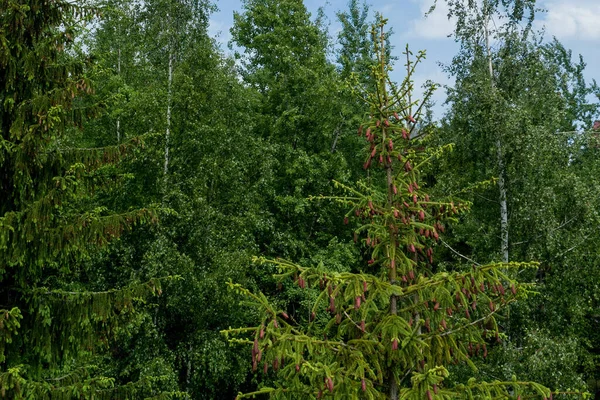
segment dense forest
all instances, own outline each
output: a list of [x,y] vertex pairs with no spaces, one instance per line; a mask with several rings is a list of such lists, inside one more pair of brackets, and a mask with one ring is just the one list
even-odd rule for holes
[[[0,396],[10,399],[430,399],[554,399],[599,398],[600,388],[600,185],[600,87],[583,79],[585,64],[560,43],[534,30],[536,0],[436,0],[449,6],[459,51],[443,68],[454,84],[443,89],[433,82],[417,88],[412,79],[426,53],[397,42],[384,20],[360,0],[351,0],[336,14],[342,29],[333,35],[321,14],[311,15],[301,0],[244,0],[234,19],[230,53],[225,53],[208,33],[208,20],[217,5],[209,0],[89,0],[0,0]],[[437,116],[430,96],[437,90],[446,94],[445,113]],[[391,69],[404,72],[401,83],[390,79]]]

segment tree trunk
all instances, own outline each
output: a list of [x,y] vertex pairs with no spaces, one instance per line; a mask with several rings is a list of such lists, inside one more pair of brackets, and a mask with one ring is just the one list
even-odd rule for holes
[[500,196],[501,232],[501,242],[502,262],[509,262],[509,233],[508,220],[507,197],[507,193],[505,179],[505,170],[504,161],[502,153],[502,145],[499,137],[496,143],[497,155],[497,159],[499,171],[498,184]]
[[[380,80],[382,101],[381,102],[380,117],[386,118],[386,114],[388,103],[385,75],[385,42],[384,29],[382,24],[380,35],[381,57],[381,82]],[[392,164],[386,160],[385,163],[387,190],[387,198],[388,208],[392,207],[394,194],[393,189],[393,173]],[[398,385],[393,371],[394,365],[388,375],[390,388],[389,393],[390,400],[398,400]],[[393,227],[390,227],[390,247],[387,254],[391,261],[395,256],[395,252],[397,245]],[[390,298],[390,313],[397,316],[397,297],[393,294]],[[397,275],[395,267],[389,267],[389,282],[395,285]],[[386,130],[383,126],[382,133],[385,141],[386,134]]]
[[172,93],[173,66],[173,58],[174,58],[172,49],[170,46],[169,52],[168,75],[167,103],[166,122],[165,144],[164,167],[164,178],[166,183],[170,160],[169,150],[170,142],[171,111]]
[[[501,136],[501,132],[497,128],[496,133],[496,146],[498,173],[498,182],[500,209],[501,239],[501,246],[502,262],[509,262],[509,233],[508,218],[507,197],[507,193],[505,177],[506,173],[503,156]],[[490,83],[492,90],[495,88],[494,79],[494,75],[488,29],[489,21],[491,17],[488,13],[487,3],[484,4],[485,20],[484,29],[490,79]]]
[[190,343],[188,347],[187,361],[186,370],[186,388],[190,389],[192,372],[192,361],[193,347],[191,343]]
[[[117,73],[120,77],[121,73],[121,47],[119,42],[118,54],[117,67]],[[118,116],[117,119],[116,123],[116,127],[117,143],[120,143],[121,139],[120,134],[120,116]]]
[[335,129],[334,134],[334,138],[333,143],[331,148],[331,152],[334,153],[336,151],[337,143],[339,138],[342,122],[340,122]]

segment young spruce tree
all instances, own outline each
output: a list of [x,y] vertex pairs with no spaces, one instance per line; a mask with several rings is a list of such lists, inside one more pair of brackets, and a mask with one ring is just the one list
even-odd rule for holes
[[329,199],[343,202],[351,208],[343,220],[356,219],[355,239],[366,245],[368,257],[359,273],[337,273],[329,271],[326,266],[306,267],[282,260],[257,259],[259,263],[277,266],[279,279],[293,279],[302,289],[318,290],[308,325],[297,323],[303,317],[274,307],[263,294],[255,294],[231,282],[232,288],[251,299],[250,304],[259,308],[262,319],[258,327],[225,330],[226,335],[251,335],[234,341],[251,345],[252,367],[275,380],[275,387],[263,387],[257,391],[239,395],[238,399],[266,395],[276,399],[317,398],[352,399],[397,399],[516,398],[551,398],[551,391],[536,383],[512,381],[477,382],[474,378],[465,383],[450,385],[447,380],[449,363],[466,363],[475,368],[471,358],[487,356],[487,350],[501,339],[495,315],[509,303],[526,294],[526,287],[509,278],[508,269],[536,266],[522,263],[496,263],[488,265],[474,265],[466,271],[443,272],[434,264],[433,251],[445,225],[469,208],[469,204],[430,198],[420,176],[430,161],[447,149],[428,148],[426,135],[420,133],[418,121],[423,106],[411,100],[412,87],[411,76],[423,53],[413,62],[407,49],[407,75],[401,86],[393,85],[388,76],[390,67],[386,59],[384,19],[372,31],[377,62],[372,72],[377,83],[374,93],[358,93],[370,107],[370,114],[357,131],[367,139],[364,168],[370,174],[354,188],[340,185],[349,195]]

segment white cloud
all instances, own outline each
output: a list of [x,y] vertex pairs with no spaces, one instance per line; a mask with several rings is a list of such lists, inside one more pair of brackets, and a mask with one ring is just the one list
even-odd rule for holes
[[433,2],[430,0],[418,0],[421,17],[411,22],[411,28],[408,36],[426,39],[446,39],[454,30],[455,21],[447,18],[449,10],[445,1],[439,1],[434,11],[425,18],[425,13],[428,12]]
[[546,27],[546,32],[562,40],[570,39],[587,40],[596,40],[600,39],[600,4],[595,0],[563,0],[561,1],[550,1],[543,5],[549,11],[545,14],[540,15],[544,18],[539,22]]

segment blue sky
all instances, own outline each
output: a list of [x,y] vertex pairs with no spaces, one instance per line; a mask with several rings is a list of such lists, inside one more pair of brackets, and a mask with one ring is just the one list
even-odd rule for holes
[[[395,48],[395,55],[400,56],[407,43],[413,51],[422,50],[427,51],[427,58],[415,74],[415,83],[419,85],[429,79],[443,85],[452,84],[438,63],[448,63],[458,48],[453,39],[446,37],[453,31],[453,22],[447,20],[447,10],[441,0],[435,11],[425,19],[424,15],[434,0],[374,0],[368,2],[372,11],[379,11],[387,18],[395,33],[391,40]],[[536,28],[545,28],[547,40],[555,35],[567,48],[572,50],[574,58],[581,54],[587,64],[585,76],[588,81],[595,79],[600,83],[600,0],[538,0],[538,6],[546,11],[537,15]],[[228,52],[227,43],[230,39],[229,31],[233,22],[233,12],[242,10],[242,0],[215,0],[219,11],[211,15],[209,33],[217,38],[224,52]],[[304,0],[306,7],[314,17],[319,7],[323,7],[328,18],[330,35],[335,36],[340,27],[334,13],[347,8],[347,0]],[[441,88],[435,96],[438,105],[436,114],[441,112],[441,104],[444,98],[444,92]],[[399,81],[404,77],[399,64],[392,79]]]

